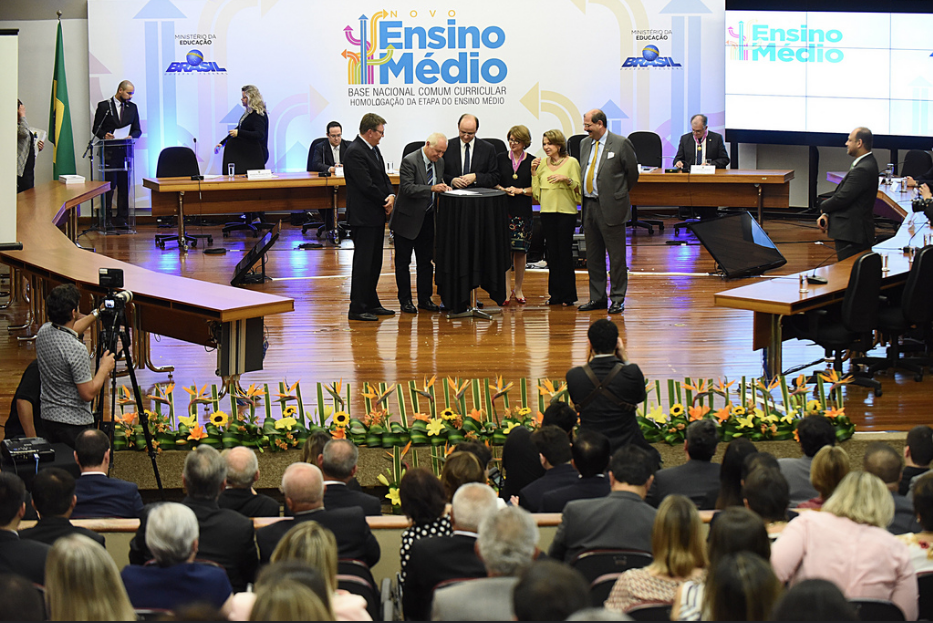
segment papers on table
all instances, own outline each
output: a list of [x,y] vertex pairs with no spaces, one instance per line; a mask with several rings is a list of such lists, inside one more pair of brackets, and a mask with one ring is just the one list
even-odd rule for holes
[[467,196],[473,196],[483,194],[478,192],[465,189],[457,189],[451,190],[446,192],[445,194]]
[[117,128],[112,131],[113,137],[115,139],[124,139],[128,138],[130,133],[131,125],[128,125],[121,128]]

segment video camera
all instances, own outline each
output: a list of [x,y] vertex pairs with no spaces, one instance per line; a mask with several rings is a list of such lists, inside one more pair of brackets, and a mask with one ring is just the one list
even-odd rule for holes
[[111,313],[115,313],[124,310],[126,305],[133,300],[133,293],[128,290],[117,290],[117,288],[122,288],[124,284],[123,273],[123,269],[105,268],[99,268],[99,285],[108,289],[108,293],[103,300],[103,308],[101,311],[102,316]]

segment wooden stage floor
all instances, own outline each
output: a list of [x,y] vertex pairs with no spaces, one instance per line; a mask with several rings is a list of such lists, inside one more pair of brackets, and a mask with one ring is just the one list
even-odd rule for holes
[[[375,322],[349,322],[347,316],[353,241],[344,241],[340,248],[299,250],[299,243],[314,241],[312,229],[303,237],[299,227],[283,226],[282,237],[268,255],[267,272],[274,280],[251,288],[295,299],[295,312],[265,318],[270,346],[262,370],[244,375],[241,384],[343,380],[350,383],[419,380],[426,376],[473,378],[503,375],[507,381],[521,377],[562,379],[567,369],[584,361],[587,353],[586,328],[601,315],[546,305],[547,271],[527,270],[525,289],[528,305],[507,307],[495,320],[448,320],[440,314],[397,315]],[[726,281],[709,273],[715,269],[711,256],[690,236],[673,237],[673,219],[667,218],[664,233],[630,232],[628,252],[630,275],[625,314],[615,316],[630,356],[650,379],[758,376],[763,371],[760,353],[751,350],[752,312],[713,307],[713,293],[751,282],[747,280]],[[200,245],[183,257],[173,248],[161,250],[153,245],[154,226],[140,226],[137,235],[84,235],[79,241],[106,255],[154,270],[217,283],[229,283],[235,265],[256,240],[239,232],[222,239],[219,226],[189,228],[189,233],[213,233],[215,246],[227,247],[227,255],[205,255]],[[847,387],[846,411],[863,431],[906,430],[919,423],[927,423],[933,374],[916,384],[912,375],[899,372],[879,376],[885,389],[882,398],[875,398],[867,388]],[[791,274],[817,265],[834,255],[831,248],[815,243],[823,238],[810,219],[799,221],[769,220],[764,227],[789,263],[766,277]],[[155,336],[151,345],[154,365],[175,365],[174,381],[186,385],[214,382],[217,356],[201,347]],[[4,419],[23,368],[36,356],[32,344],[21,345],[4,329],[23,320],[26,306],[20,304],[0,313],[0,419]],[[385,306],[398,311],[393,265],[393,248],[387,243],[378,293]],[[822,349],[794,340],[784,343],[785,368],[820,358]],[[169,377],[145,369],[137,374],[144,389]],[[586,270],[577,270],[577,288],[581,303],[587,300]],[[684,247],[665,243],[678,238],[692,242]]]

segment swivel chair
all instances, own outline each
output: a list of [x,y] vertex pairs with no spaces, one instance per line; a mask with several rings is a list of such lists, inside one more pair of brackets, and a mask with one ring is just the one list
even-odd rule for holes
[[[567,140],[567,145],[568,153],[579,161],[580,160],[581,144],[582,140],[588,136],[587,134],[579,134],[570,136]],[[582,168],[585,163],[580,162]]]
[[[201,175],[195,152],[188,147],[182,146],[166,147],[160,152],[157,164],[156,177],[188,177]],[[193,247],[197,247],[197,239],[206,239],[208,247],[212,245],[213,239],[211,234],[190,234],[186,232],[184,238]],[[174,234],[155,234],[155,245],[163,250],[167,241],[177,241],[178,233]]]
[[929,151],[917,150],[909,150],[906,155],[900,173],[903,178],[909,176],[915,178],[921,177],[933,168],[933,159]]
[[[319,213],[320,219],[315,219],[310,211],[305,213],[306,220],[301,227],[302,234],[304,235],[308,229],[317,228],[317,236],[319,239],[322,235],[326,226],[324,215]],[[306,171],[313,172],[312,163],[315,151],[320,144],[328,140],[325,136],[313,140],[309,148],[306,165]],[[336,213],[334,219],[336,223]]]
[[[631,133],[628,137],[632,143],[637,157],[637,161],[640,165],[652,167],[660,167],[662,162],[662,144],[660,136],[653,132],[638,131]],[[664,222],[659,220],[639,220],[637,205],[632,205],[630,221],[626,224],[634,229],[641,227],[648,230],[649,235],[653,234],[653,227],[657,226],[662,233],[664,229]]]
[[498,154],[507,152],[508,148],[505,143],[505,142],[500,139],[496,138],[483,138],[484,141],[492,145],[494,149],[494,153],[498,156]]
[[403,159],[410,154],[425,145],[425,141],[414,141],[410,142],[404,147],[402,157]]

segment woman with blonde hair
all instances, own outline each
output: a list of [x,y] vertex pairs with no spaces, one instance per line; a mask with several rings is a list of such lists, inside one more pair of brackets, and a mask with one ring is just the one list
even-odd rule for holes
[[810,578],[832,578],[848,599],[868,598],[891,601],[899,607],[907,620],[916,620],[918,612],[918,589],[915,572],[906,545],[888,532],[886,528],[894,518],[894,501],[886,486],[878,477],[863,471],[854,471],[845,476],[832,495],[824,504],[821,512],[805,512],[790,522],[772,548],[771,562],[780,581],[792,585]]
[[654,521],[652,536],[652,552],[654,560],[648,567],[626,570],[616,582],[604,607],[619,612],[625,612],[635,606],[648,602],[673,602],[678,589],[683,582],[690,580],[698,581],[704,578],[707,565],[706,546],[702,531],[702,522],[696,507],[690,499],[681,495],[669,495],[662,501]]
[[444,487],[448,504],[451,500],[459,487],[466,483],[475,482],[483,484],[487,483],[485,468],[475,454],[464,451],[457,451],[450,454],[446,459],[441,471],[440,480]]
[[244,85],[241,90],[241,103],[245,109],[235,128],[228,131],[228,135],[214,147],[215,155],[223,146],[224,150],[222,173],[227,174],[229,164],[233,164],[237,175],[245,174],[248,170],[263,169],[269,157],[268,140],[269,116],[264,102],[258,88],[252,85]]
[[810,472],[810,482],[820,495],[800,504],[797,508],[808,509],[820,509],[833,493],[838,485],[849,472],[850,468],[849,455],[844,449],[838,446],[824,446],[815,455],[812,462]]
[[100,545],[84,535],[74,534],[59,538],[50,550],[46,563],[45,587],[50,621],[135,621],[136,616],[115,563],[109,553]]
[[292,580],[286,579],[271,585],[267,585],[258,591],[250,616],[249,621],[327,621],[332,620],[329,611],[317,594],[302,583]]

